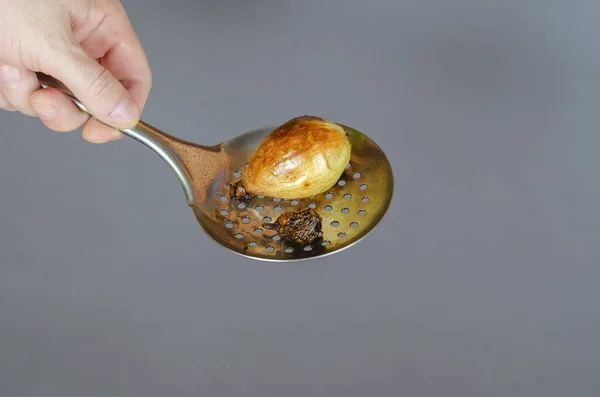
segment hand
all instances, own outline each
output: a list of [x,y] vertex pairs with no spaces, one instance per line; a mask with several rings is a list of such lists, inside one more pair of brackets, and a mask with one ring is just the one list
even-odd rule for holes
[[[71,131],[83,126],[82,137],[92,143],[102,143],[116,140],[123,136],[116,128],[132,127],[138,122],[151,88],[151,71],[144,51],[119,0],[0,0],[0,102],[0,108],[39,118],[49,128],[56,131]],[[78,110],[65,94],[53,88],[41,89],[35,73],[39,71],[54,77],[64,83],[97,119],[115,128],[111,128],[91,118]]]

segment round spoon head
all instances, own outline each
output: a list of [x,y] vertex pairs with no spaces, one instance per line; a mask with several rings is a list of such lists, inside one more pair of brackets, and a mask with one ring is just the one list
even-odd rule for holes
[[[207,234],[218,243],[237,254],[250,258],[269,261],[291,261],[311,259],[336,253],[355,244],[365,237],[380,221],[388,209],[392,199],[394,183],[392,169],[386,155],[376,143],[364,134],[350,127],[342,126],[347,130],[352,146],[351,160],[342,176],[335,185],[325,192],[312,198],[297,200],[281,200],[277,198],[257,196],[247,200],[238,200],[230,196],[230,185],[240,180],[255,149],[269,133],[279,126],[275,125],[254,130],[219,145],[221,150],[227,154],[228,163],[220,163],[218,172],[191,205],[199,223]],[[274,223],[282,214],[312,208],[322,219],[321,237],[309,244],[290,243],[274,230],[265,228],[265,224]]]

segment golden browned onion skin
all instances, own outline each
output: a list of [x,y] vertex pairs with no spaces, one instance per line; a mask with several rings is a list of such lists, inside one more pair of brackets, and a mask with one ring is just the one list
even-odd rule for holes
[[299,199],[315,196],[325,191],[335,184],[342,174],[350,159],[351,151],[351,145],[344,129],[339,125],[324,119],[312,116],[302,116],[290,120],[269,134],[256,149],[242,178],[242,182],[247,192],[253,195],[261,195],[286,199]]

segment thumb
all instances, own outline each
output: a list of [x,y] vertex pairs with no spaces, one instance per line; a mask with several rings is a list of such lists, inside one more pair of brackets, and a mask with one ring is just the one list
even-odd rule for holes
[[86,53],[77,44],[59,52],[55,52],[56,57],[49,63],[53,64],[51,74],[68,87],[73,93],[97,119],[115,128],[126,128],[133,127],[139,120],[141,113],[139,106],[118,79],[113,76],[111,72]]

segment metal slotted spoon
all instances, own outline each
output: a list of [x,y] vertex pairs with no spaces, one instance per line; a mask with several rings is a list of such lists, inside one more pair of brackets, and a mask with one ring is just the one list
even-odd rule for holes
[[[327,191],[310,199],[290,200],[258,196],[248,201],[238,201],[229,196],[229,185],[240,180],[247,164],[255,149],[269,133],[280,125],[273,125],[256,129],[214,146],[206,146],[184,141],[169,135],[140,120],[134,128],[119,130],[124,134],[147,146],[162,158],[172,169],[182,185],[187,201],[204,231],[219,244],[240,255],[255,259],[273,261],[290,261],[316,258],[338,252],[353,245],[362,239],[376,226],[386,213],[392,199],[394,183],[391,167],[385,154],[376,143],[364,134],[350,127],[340,124],[347,132],[352,145],[351,159],[343,175],[336,184]],[[271,223],[284,213],[309,208],[317,212],[323,219],[320,237],[307,246],[290,243],[283,239],[273,230],[265,228],[265,224]],[[42,88],[53,87],[66,93],[79,109],[93,117],[81,102],[60,82],[49,76],[38,74]]]

